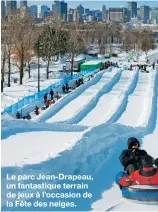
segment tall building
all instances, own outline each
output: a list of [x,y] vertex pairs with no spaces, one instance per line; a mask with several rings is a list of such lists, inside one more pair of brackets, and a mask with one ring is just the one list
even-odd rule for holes
[[15,0],[13,1],[6,1],[6,13],[8,14],[14,12],[17,8],[17,1]]
[[93,16],[89,15],[88,17],[87,15],[87,22],[91,22],[89,23],[93,22]]
[[131,1],[133,2],[128,2],[128,9],[130,12],[130,18],[138,17],[137,16],[137,2]]
[[59,16],[60,14],[60,2],[58,1],[54,1],[54,3],[52,5],[52,12],[53,16]]
[[37,6],[37,17],[38,19],[42,18],[41,5]]
[[123,21],[124,23],[129,22],[130,18],[130,12],[127,8],[123,8]]
[[43,5],[41,7],[41,12],[43,17],[48,16],[50,13],[50,8],[47,7],[49,6]]
[[5,10],[5,1],[3,0],[1,0],[1,17],[2,19],[5,18],[6,11]]
[[84,7],[80,4],[77,8],[77,9],[82,16],[84,13]]
[[140,17],[142,21],[143,19],[143,23],[146,23],[144,24],[148,23],[149,19],[150,7],[148,6],[141,6],[140,9]]
[[25,7],[27,7],[27,0],[20,0],[20,8]]
[[85,14],[87,14],[88,15],[90,11],[90,9],[88,8],[85,9]]
[[73,20],[74,22],[82,24],[83,22],[82,14],[80,12],[77,8],[74,10],[73,16]]
[[68,22],[73,22],[73,19],[74,9],[71,9],[71,8],[68,10],[67,19]]
[[54,3],[52,5],[52,12],[53,16],[60,16],[61,18],[65,17],[63,18],[67,19],[67,3],[66,3],[63,1],[54,1]]
[[158,24],[158,7],[156,8],[152,8],[152,9],[150,13],[150,19],[153,24]]
[[65,20],[67,20],[67,3],[66,3],[63,1],[61,1],[60,4],[60,16]]
[[107,6],[103,5],[100,10],[102,13],[102,20],[104,21],[108,20],[107,19],[106,7]]
[[124,17],[124,13],[123,8],[109,8],[109,21],[116,22],[123,22]]
[[37,15],[38,11],[37,5],[31,5],[30,8],[30,12],[31,16],[35,19],[37,19]]

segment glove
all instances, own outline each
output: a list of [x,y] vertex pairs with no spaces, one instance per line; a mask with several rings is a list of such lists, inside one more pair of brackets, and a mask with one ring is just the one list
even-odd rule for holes
[[123,186],[119,185],[120,189],[121,191]]

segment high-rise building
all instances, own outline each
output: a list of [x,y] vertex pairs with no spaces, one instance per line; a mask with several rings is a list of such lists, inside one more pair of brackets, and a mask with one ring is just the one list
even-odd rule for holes
[[20,8],[25,7],[27,7],[27,0],[20,0]]
[[52,12],[53,16],[59,16],[60,14],[60,2],[58,1],[54,1],[54,3],[52,5]]
[[73,19],[74,9],[69,8],[67,18],[68,23],[69,22],[73,22]]
[[90,11],[90,9],[88,8],[85,9],[85,14],[87,14],[88,15]]
[[137,16],[137,2],[131,1],[133,2],[128,2],[128,9],[130,12],[130,18],[138,17]]
[[83,22],[82,14],[81,14],[77,8],[74,10],[73,16],[73,20],[74,22],[82,24]]
[[67,3],[66,3],[63,1],[61,1],[60,4],[60,16],[65,20],[67,20]]
[[77,9],[82,16],[84,13],[84,7],[80,4],[77,8]]
[[150,13],[150,18],[152,23],[154,24],[158,24],[158,8],[152,8],[151,12]]
[[54,1],[54,3],[52,5],[52,12],[53,16],[60,16],[61,18],[65,17],[63,18],[67,19],[67,3],[66,3],[63,1],[59,2],[61,1]]
[[123,8],[109,8],[109,20],[113,22],[123,22],[124,14]]
[[130,12],[127,8],[123,8],[123,21],[124,23],[129,22],[130,18]]
[[5,1],[3,0],[1,0],[1,17],[2,19],[5,18],[6,11],[5,10]]
[[93,22],[93,16],[89,15],[88,17],[87,15],[87,22]]
[[48,16],[50,13],[50,8],[47,7],[49,6],[43,5],[41,7],[41,12],[43,17]]
[[100,10],[102,13],[102,20],[104,21],[108,20],[107,19],[106,7],[107,6],[103,5]]
[[17,8],[17,1],[15,0],[13,1],[6,1],[6,13],[8,14],[14,12]]
[[38,13],[37,5],[31,5],[30,8],[30,13],[33,18],[37,19],[37,11]]
[[38,19],[42,18],[41,5],[37,6],[37,17]]
[[148,23],[149,19],[150,7],[148,6],[141,6],[140,9],[140,17],[142,21],[143,19],[143,23],[146,23],[144,24]]

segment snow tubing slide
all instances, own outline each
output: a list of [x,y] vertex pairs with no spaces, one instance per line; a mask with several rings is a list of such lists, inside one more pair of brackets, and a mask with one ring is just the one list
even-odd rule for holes
[[[131,185],[133,186],[126,187],[122,187],[122,195],[124,198],[133,200],[149,202],[158,202],[158,185]],[[122,176],[123,177],[127,176],[127,174],[122,172],[119,172],[116,176],[115,180],[116,184],[120,185],[119,184],[119,180]]]

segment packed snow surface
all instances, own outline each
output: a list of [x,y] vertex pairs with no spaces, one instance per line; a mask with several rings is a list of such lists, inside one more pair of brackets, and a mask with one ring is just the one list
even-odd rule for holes
[[[123,169],[118,159],[122,150],[127,148],[127,139],[132,136],[136,137],[140,141],[141,147],[147,151],[154,158],[158,157],[157,152],[158,146],[157,142],[158,132],[158,71],[149,69],[149,73],[144,73],[137,70],[130,71],[126,71],[120,68],[113,68],[112,71],[102,71],[95,75],[93,79],[75,90],[60,100],[60,104],[56,104],[45,111],[44,114],[31,121],[20,120],[16,120],[5,114],[6,118],[2,120],[2,187],[3,191],[2,196],[2,209],[8,210],[5,203],[6,199],[6,174],[33,174],[37,176],[42,173],[46,175],[63,173],[69,175],[92,175],[93,181],[87,182],[89,187],[88,192],[92,193],[92,198],[88,199],[76,199],[70,198],[69,201],[74,201],[77,206],[76,208],[68,208],[69,211],[135,211],[158,211],[158,204],[149,204],[132,201],[122,198],[121,192],[115,182],[115,175]],[[61,210],[61,208],[54,208],[50,211],[56,211]],[[45,207],[44,211],[51,210]],[[21,207],[15,209],[22,211]],[[44,183],[50,183],[46,179]],[[46,197],[44,201],[49,201]],[[38,207],[38,211],[43,210]],[[45,191],[43,188],[40,192]],[[77,181],[74,183],[81,183]]]

